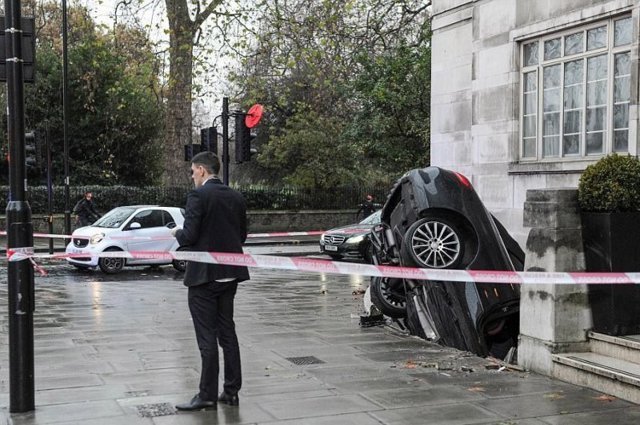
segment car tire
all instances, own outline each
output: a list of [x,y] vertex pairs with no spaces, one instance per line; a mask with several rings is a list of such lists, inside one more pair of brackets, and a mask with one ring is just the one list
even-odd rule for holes
[[[107,274],[114,274],[118,273],[123,269],[125,262],[125,258],[115,258],[103,257],[99,259],[98,264],[101,271]],[[115,251],[122,251],[118,248],[112,247],[104,250],[105,252],[108,251],[112,252]]]
[[392,318],[402,318],[406,316],[406,293],[402,279],[381,277],[371,277],[370,290],[371,302],[385,315]]
[[180,272],[185,272],[186,270],[186,260],[173,260],[172,263],[173,268],[177,271]]
[[76,264],[72,264],[73,267],[80,271],[86,271],[90,269],[90,267],[88,266],[80,265]]
[[405,234],[400,252],[404,265],[426,268],[449,269],[460,268],[463,264],[465,241],[465,234],[462,229],[455,221],[436,216],[427,216],[412,224]]
[[329,254],[330,258],[335,261],[338,261],[342,259],[343,257],[342,255],[334,254]]

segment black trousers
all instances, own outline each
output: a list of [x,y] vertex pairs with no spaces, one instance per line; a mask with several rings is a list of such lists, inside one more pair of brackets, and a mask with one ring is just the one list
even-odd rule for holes
[[219,360],[218,343],[222,349],[224,358],[224,390],[227,394],[234,395],[240,390],[242,382],[240,356],[239,347],[233,319],[234,307],[234,299],[237,288],[237,282],[226,282],[222,283],[212,282],[188,288],[188,303],[193,321],[198,345],[202,361],[202,367],[200,385],[200,397],[204,400],[216,401],[218,393]]

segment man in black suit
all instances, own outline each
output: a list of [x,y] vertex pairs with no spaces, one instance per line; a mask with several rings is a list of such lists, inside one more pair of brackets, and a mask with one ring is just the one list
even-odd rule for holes
[[[246,267],[212,264],[188,261],[183,284],[188,287],[188,302],[202,361],[202,367],[199,391],[189,402],[175,406],[179,410],[217,409],[217,401],[236,406],[239,404],[238,393],[241,387],[241,371],[239,347],[233,319],[234,299],[238,283],[250,278]],[[191,173],[196,188],[188,194],[183,228],[175,228],[171,231],[181,246],[192,251],[242,253],[242,245],[246,238],[246,202],[240,193],[223,184],[217,176],[220,168],[218,157],[213,152],[201,152],[191,159]],[[222,348],[224,357],[224,390],[218,397],[218,379],[219,371],[218,342]]]

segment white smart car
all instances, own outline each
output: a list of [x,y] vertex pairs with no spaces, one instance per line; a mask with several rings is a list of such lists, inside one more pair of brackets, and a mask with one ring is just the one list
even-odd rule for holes
[[171,229],[176,226],[182,226],[184,222],[184,208],[142,205],[118,207],[110,211],[90,226],[78,228],[73,232],[71,241],[66,248],[66,253],[75,256],[67,259],[68,263],[78,268],[92,268],[99,267],[103,272],[111,274],[119,272],[125,266],[172,264],[177,271],[185,271],[185,261],[150,258],[131,259],[98,257],[99,254],[105,251],[176,251],[179,247],[178,242],[171,235]]

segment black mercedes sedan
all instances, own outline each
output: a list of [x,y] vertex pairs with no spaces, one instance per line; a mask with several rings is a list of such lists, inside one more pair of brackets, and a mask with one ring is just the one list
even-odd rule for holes
[[373,227],[380,222],[381,211],[379,210],[358,223],[329,230],[321,235],[320,240],[320,251],[329,255],[332,259],[337,260],[344,258],[357,259],[363,259],[368,262],[371,262],[371,253],[370,234]]
[[[396,182],[382,210],[381,223],[375,227],[371,235],[374,263],[411,267],[445,269],[522,271],[524,266],[524,252],[501,224],[486,208],[470,182],[465,176],[457,172],[436,167],[410,170]],[[386,315],[404,320],[411,333],[459,349],[502,358],[514,352],[519,331],[519,308],[520,288],[516,285],[475,282],[420,281],[374,277],[369,288],[372,302]]]

